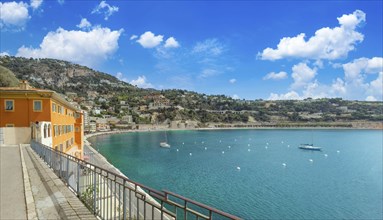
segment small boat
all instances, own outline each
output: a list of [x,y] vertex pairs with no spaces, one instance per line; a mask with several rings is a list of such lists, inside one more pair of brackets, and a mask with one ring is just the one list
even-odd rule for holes
[[321,151],[321,147],[314,146],[313,144],[302,144],[297,148],[307,150]]
[[160,142],[160,147],[166,148],[170,148],[170,145],[166,142]]
[[[315,146],[312,144],[302,144],[298,147],[299,149],[308,150],[317,151],[321,151],[321,147]],[[311,143],[313,143],[313,130],[311,130]]]
[[160,142],[160,147],[166,148],[170,148],[171,147],[170,144],[167,143],[167,134],[165,130],[165,141]]

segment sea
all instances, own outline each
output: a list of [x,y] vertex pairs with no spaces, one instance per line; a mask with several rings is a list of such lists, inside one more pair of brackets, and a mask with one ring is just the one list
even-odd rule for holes
[[[130,133],[96,136],[89,139],[93,147],[97,150],[111,163],[131,179],[158,190],[166,189],[176,193],[245,219],[383,219],[382,164],[383,130],[368,130],[336,129],[332,130],[320,129],[260,129],[254,130],[242,129],[240,130],[198,130],[135,132]],[[322,147],[322,151],[312,151],[297,149],[301,143],[310,143]],[[171,146],[171,149],[161,148],[158,144],[166,138]]]

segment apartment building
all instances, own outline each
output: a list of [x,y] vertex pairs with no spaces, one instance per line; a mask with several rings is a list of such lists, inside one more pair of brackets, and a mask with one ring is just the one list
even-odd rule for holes
[[46,145],[77,157],[82,158],[83,152],[83,113],[58,94],[53,91],[33,88],[25,80],[20,83],[19,87],[0,87],[0,144],[8,145],[30,143],[31,139],[35,140]]

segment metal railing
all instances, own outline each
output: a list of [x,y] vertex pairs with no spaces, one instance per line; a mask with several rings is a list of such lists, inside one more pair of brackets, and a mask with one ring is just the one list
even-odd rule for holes
[[168,191],[159,191],[143,185],[139,183],[90,163],[41,144],[31,140],[31,147],[64,182],[69,188],[73,190],[84,204],[97,216],[102,219],[127,219],[131,220],[146,219],[167,219],[171,220],[176,219],[240,219],[240,218],[200,203]]

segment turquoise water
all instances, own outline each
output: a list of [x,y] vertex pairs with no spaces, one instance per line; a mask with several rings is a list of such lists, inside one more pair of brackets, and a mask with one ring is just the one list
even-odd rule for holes
[[[219,130],[217,131],[167,131],[168,141],[171,145],[171,149],[160,148],[158,143],[164,139],[164,132],[127,133],[93,137],[89,140],[108,160],[130,178],[153,188],[169,190],[246,219],[383,219],[382,168],[382,131],[361,130]],[[300,143],[311,143],[313,137],[314,144],[323,147],[323,152],[304,151],[297,148]]]

